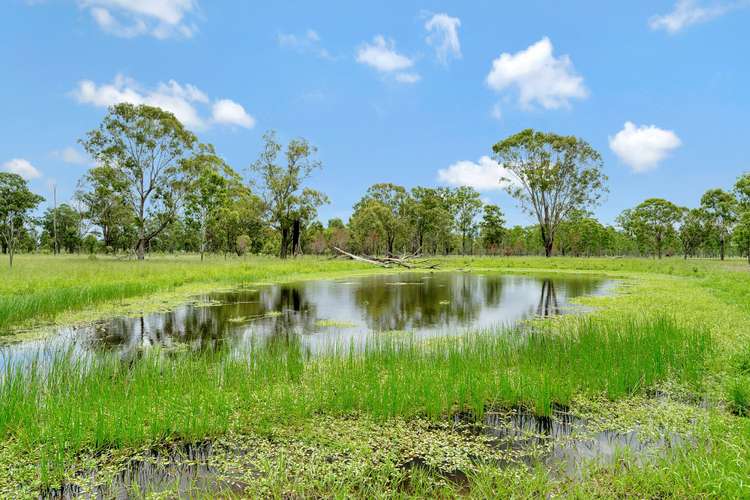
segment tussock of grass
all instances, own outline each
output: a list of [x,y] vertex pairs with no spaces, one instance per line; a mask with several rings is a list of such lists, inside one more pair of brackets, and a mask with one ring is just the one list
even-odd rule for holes
[[603,394],[613,399],[635,393],[660,380],[673,377],[686,382],[697,382],[709,344],[708,334],[679,326],[667,317],[611,321],[577,318],[557,325],[536,325],[532,331],[513,330],[477,333],[463,338],[423,344],[408,338],[384,338],[368,345],[362,354],[345,349],[306,361],[298,345],[251,350],[239,356],[223,352],[195,354],[151,352],[134,361],[124,362],[114,355],[82,359],[71,352],[57,353],[47,367],[36,365],[26,370],[7,368],[0,390],[0,438],[17,440],[24,448],[40,452],[44,467],[59,470],[72,456],[85,449],[134,446],[176,438],[194,440],[224,433],[232,429],[256,431],[270,425],[293,422],[318,414],[338,415],[359,412],[378,418],[422,416],[437,418],[466,409],[479,417],[488,407],[522,405],[542,414],[548,414],[553,404],[567,404],[575,394]]

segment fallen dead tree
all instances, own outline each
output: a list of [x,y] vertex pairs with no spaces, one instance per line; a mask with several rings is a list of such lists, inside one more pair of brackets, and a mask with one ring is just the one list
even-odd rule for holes
[[333,249],[341,255],[357,261],[364,262],[381,267],[387,268],[396,267],[401,267],[409,269],[438,269],[438,263],[430,263],[427,259],[413,260],[417,253],[401,256],[403,257],[389,256],[385,257],[367,256],[356,255],[334,246]]

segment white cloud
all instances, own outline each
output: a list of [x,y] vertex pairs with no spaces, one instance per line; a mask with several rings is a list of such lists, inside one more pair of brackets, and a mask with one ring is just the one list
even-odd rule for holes
[[486,79],[487,85],[494,90],[500,92],[511,86],[517,86],[519,93],[519,100],[522,106],[528,108],[535,102],[548,109],[553,109],[570,106],[570,99],[581,99],[588,96],[588,91],[584,85],[582,77],[576,74],[569,55],[554,57],[552,43],[545,37],[526,49],[513,54],[505,53],[493,61],[492,68]]
[[27,180],[36,179],[42,176],[41,172],[28,161],[27,159],[15,158],[6,162],[2,165],[3,169],[8,172],[17,174]]
[[255,124],[255,119],[247,113],[243,106],[229,99],[222,99],[214,102],[212,109],[212,118],[214,122],[222,124],[235,125],[247,128],[252,128]]
[[403,73],[397,73],[394,78],[397,81],[401,83],[411,84],[416,83],[421,80],[421,76],[416,73],[409,73],[405,72]]
[[500,104],[501,103],[495,103],[492,108],[490,115],[497,120],[501,120],[502,118],[502,108]]
[[649,21],[649,26],[654,30],[662,29],[671,34],[677,33],[683,29],[695,24],[706,22],[726,14],[733,10],[750,6],[750,1],[742,0],[729,3],[714,3],[710,5],[703,6],[695,0],[677,0],[672,11],[667,14],[653,16]]
[[395,49],[395,45],[393,41],[386,41],[382,35],[378,35],[374,37],[372,44],[364,43],[358,51],[356,59],[359,63],[368,65],[383,73],[405,70],[413,66],[414,62],[408,57],[398,53]]
[[195,23],[189,19],[198,9],[196,0],[78,0],[78,5],[89,12],[96,23],[104,31],[120,37],[133,37],[147,34],[162,39],[176,36],[191,37],[197,30]]
[[332,60],[335,59],[326,49],[320,46],[320,37],[315,30],[308,29],[304,35],[297,35],[289,33],[279,33],[277,39],[280,47],[291,49],[303,54],[310,53],[322,59]]
[[477,163],[467,160],[458,161],[444,169],[438,170],[438,180],[442,183],[452,186],[469,186],[481,191],[503,190],[510,182],[503,179],[514,179],[513,175],[506,169],[502,167],[495,161],[487,156],[482,156]]
[[73,147],[66,147],[66,148],[52,152],[52,156],[59,158],[64,162],[69,164],[80,165],[87,165],[91,163],[90,159],[83,153],[77,149]]
[[[208,124],[208,120],[202,116],[198,109],[198,105],[208,105],[210,101],[209,97],[195,86],[188,84],[181,84],[173,80],[166,83],[159,83],[155,89],[144,89],[134,80],[118,74],[112,83],[98,85],[91,80],[82,80],[72,94],[78,102],[99,107],[106,107],[122,102],[126,102],[138,105],[145,104],[158,107],[171,112],[187,127],[199,129],[205,128]],[[250,127],[255,123],[252,117],[246,113],[242,106],[228,99],[222,99],[215,102],[213,107],[214,121],[218,123],[226,123]],[[217,108],[220,119],[216,119]]]
[[644,172],[654,168],[672,151],[681,145],[681,140],[673,131],[661,129],[653,125],[647,126],[637,126],[629,121],[624,124],[624,128],[613,137],[609,136],[609,145],[611,149],[620,159],[624,163],[629,166],[636,172]]
[[443,64],[447,64],[451,57],[458,58],[462,57],[458,32],[461,23],[459,18],[450,16],[444,13],[439,13],[432,16],[425,24],[425,28],[428,32],[426,39],[427,43],[435,48],[438,60]]

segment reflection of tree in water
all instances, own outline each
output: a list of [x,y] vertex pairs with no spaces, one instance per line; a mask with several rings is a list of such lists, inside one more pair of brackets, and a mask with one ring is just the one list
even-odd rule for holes
[[168,346],[176,344],[188,344],[193,350],[212,349],[218,346],[224,337],[226,322],[219,311],[209,310],[215,308],[201,308],[187,306],[174,311],[135,318],[116,318],[103,325],[95,328],[91,340],[96,349],[127,352],[153,346]]
[[556,315],[559,313],[559,306],[554,283],[551,279],[544,279],[542,282],[541,292],[536,314],[539,316],[546,317]]
[[[601,283],[592,279],[565,279],[561,280],[543,279],[541,282],[541,287],[540,296],[536,311],[537,316],[545,317],[562,314],[561,304],[565,304],[569,298],[591,294],[599,289]],[[563,297],[557,297],[561,293]]]
[[261,295],[261,302],[264,306],[266,317],[257,320],[258,329],[265,334],[266,344],[269,348],[273,346],[299,346],[297,335],[301,334],[312,333],[316,331],[315,323],[317,319],[317,309],[308,292],[308,287],[303,284],[293,284],[269,288]]
[[354,290],[355,302],[360,308],[370,329],[378,331],[403,330],[437,326],[447,326],[455,324],[465,325],[475,320],[484,305],[496,306],[502,300],[502,279],[491,279],[469,274],[442,274],[438,273],[428,276],[410,275],[363,280]]
[[541,279],[462,273],[433,273],[378,276],[359,280],[343,288],[314,282],[264,287],[260,289],[207,295],[199,298],[201,305],[186,305],[171,312],[154,314],[139,318],[117,318],[95,328],[85,337],[95,351],[101,349],[128,353],[156,345],[169,346],[180,344],[195,350],[216,348],[225,343],[245,342],[249,334],[262,339],[265,345],[293,346],[300,334],[318,333],[317,319],[347,317],[357,320],[360,316],[371,330],[378,331],[467,326],[479,320],[481,311],[494,309],[494,319],[508,307],[508,313],[545,316],[558,314],[569,298],[592,293],[601,286],[601,281],[586,279]]

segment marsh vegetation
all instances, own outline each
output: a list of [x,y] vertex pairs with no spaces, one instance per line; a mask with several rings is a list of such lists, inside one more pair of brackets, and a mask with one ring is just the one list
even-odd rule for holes
[[[54,296],[56,285],[67,279],[71,290],[97,289],[85,279],[107,265],[106,286],[122,290],[118,280],[148,284],[126,297],[71,295],[87,298],[50,309],[43,322],[15,321],[35,328],[35,340],[13,341],[4,348],[0,406],[1,457],[8,467],[0,487],[26,495],[124,491],[133,497],[170,493],[234,496],[299,494],[306,495],[401,496],[576,493],[699,495],[711,491],[740,496],[750,462],[741,449],[750,439],[747,411],[747,326],[750,322],[747,272],[708,261],[544,258],[450,258],[439,260],[444,271],[399,273],[349,262],[306,258],[284,262],[270,259],[200,260],[196,257],[139,263],[69,258],[65,277],[50,271],[36,275],[34,290]],[[45,265],[45,260],[21,256],[16,269]],[[6,339],[28,338],[10,327]],[[706,480],[708,473],[722,481],[717,485]]]

